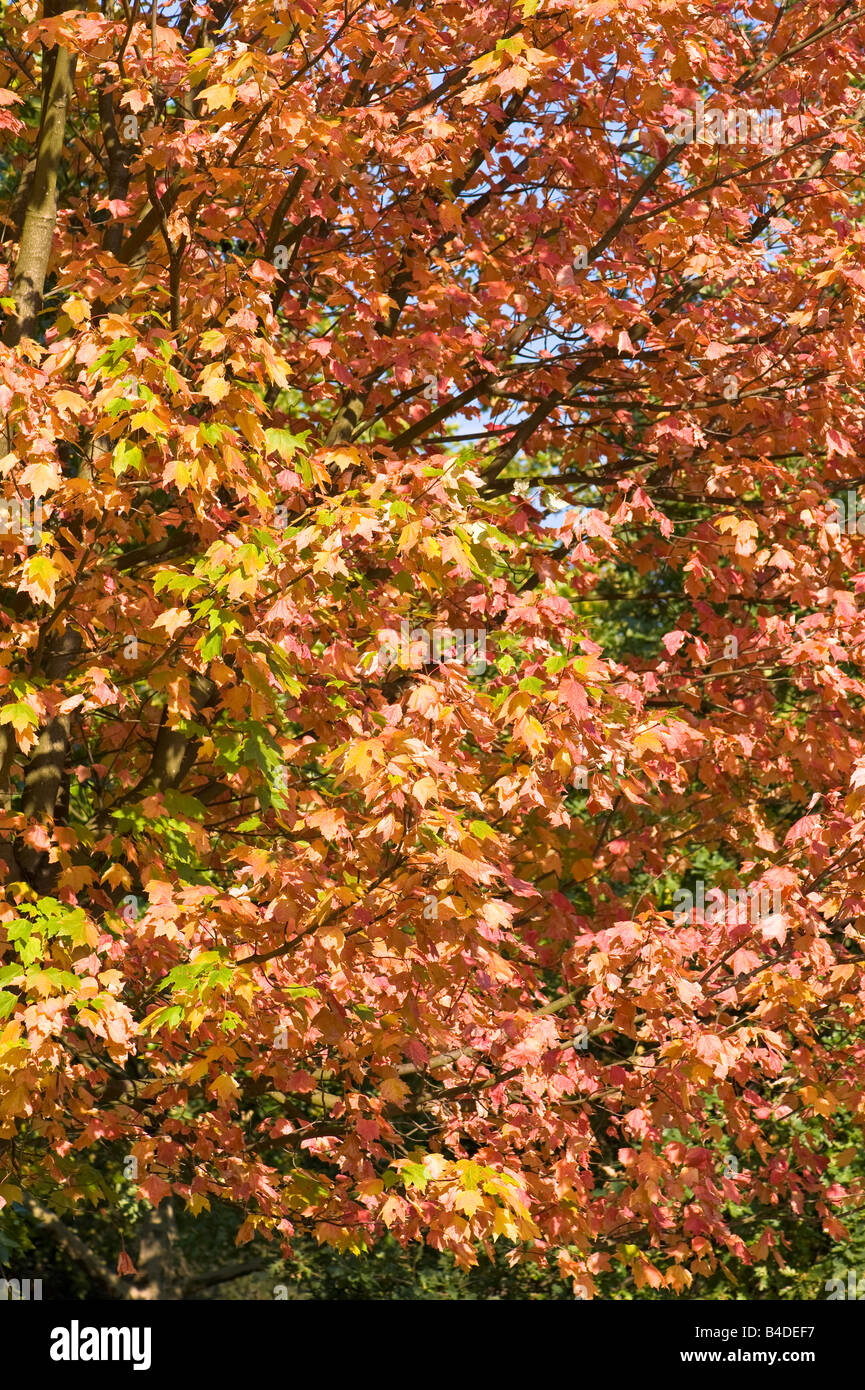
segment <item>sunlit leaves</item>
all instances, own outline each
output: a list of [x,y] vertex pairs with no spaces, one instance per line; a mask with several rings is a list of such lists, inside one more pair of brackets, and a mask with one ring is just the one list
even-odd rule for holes
[[[576,26],[548,6],[435,6],[382,16],[326,1],[274,10],[240,0],[217,44],[195,6],[159,18],[155,54],[78,10],[62,19],[79,37],[73,124],[60,161],[60,205],[39,329],[0,362],[4,495],[0,731],[0,1138],[23,1137],[21,1165],[68,1199],[98,1190],[92,1167],[159,1133],[168,1147],[134,1200],[242,1206],[241,1242],[306,1226],[338,1249],[365,1251],[384,1233],[431,1242],[466,1266],[498,1242],[582,1285],[614,1266],[639,1290],[683,1294],[721,1260],[766,1258],[766,1206],[832,1227],[823,1149],[861,1122],[862,530],[852,497],[863,434],[859,208],[861,27],[851,22],[823,43],[813,6],[721,17],[694,40],[692,16],[603,3],[584,6]],[[694,102],[697,88],[779,107],[787,144],[779,153],[696,140],[668,158],[676,105]],[[14,283],[19,182],[37,137],[40,92],[21,67],[10,128],[3,272]],[[107,70],[129,186],[113,183],[98,94]],[[783,902],[754,921],[736,895],[759,882]],[[20,503],[44,502],[42,541],[22,533]],[[470,634],[484,634],[483,670],[469,660]],[[22,17],[9,10],[11,40],[25,50]],[[775,66],[748,80],[766,43]],[[819,113],[795,93],[820,92]]]

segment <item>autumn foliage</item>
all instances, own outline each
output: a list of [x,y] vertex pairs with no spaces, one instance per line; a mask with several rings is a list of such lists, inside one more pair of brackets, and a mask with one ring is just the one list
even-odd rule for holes
[[[63,1216],[132,1186],[145,1204],[233,1202],[245,1214],[240,1241],[264,1236],[286,1251],[298,1231],[358,1253],[389,1231],[474,1261],[501,1239],[513,1260],[555,1264],[588,1297],[603,1271],[682,1295],[720,1263],[770,1258],[783,1210],[843,1240],[845,1211],[862,1199],[850,1156],[865,1123],[862,925],[865,776],[863,545],[847,499],[865,478],[863,157],[865,18],[849,3],[524,0],[520,3],[213,0],[209,5],[103,0],[86,8],[2,3],[0,50],[3,533],[0,542],[0,1203],[33,1200]],[[706,110],[776,112],[780,141],[679,140],[670,133],[699,97]],[[780,912],[676,913],[673,893],[694,883],[780,894]],[[483,632],[487,664],[433,658],[425,633]]]

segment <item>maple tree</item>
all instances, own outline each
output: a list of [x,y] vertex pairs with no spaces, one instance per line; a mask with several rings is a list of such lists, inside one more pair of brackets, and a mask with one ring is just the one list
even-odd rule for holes
[[[130,1188],[147,1208],[231,1202],[244,1212],[239,1242],[262,1236],[288,1252],[296,1232],[360,1253],[386,1233],[451,1252],[466,1267],[503,1239],[513,1261],[552,1265],[586,1297],[605,1271],[681,1295],[722,1262],[773,1256],[772,1213],[788,1209],[840,1240],[863,1191],[852,1164],[863,1112],[862,840],[865,773],[861,537],[850,507],[862,473],[865,241],[861,220],[865,14],[852,4],[525,0],[520,3],[211,2],[2,6],[0,97],[4,312],[0,673],[0,1203],[27,1203],[50,1223]],[[673,135],[696,102],[736,117],[723,140]],[[676,913],[673,894],[698,879],[724,892],[723,911]],[[440,632],[483,635],[485,661],[449,657]],[[729,894],[780,895],[780,911],[742,914]],[[773,113],[773,140],[750,139],[747,112]],[[132,1288],[134,1261],[120,1251],[116,1287]]]

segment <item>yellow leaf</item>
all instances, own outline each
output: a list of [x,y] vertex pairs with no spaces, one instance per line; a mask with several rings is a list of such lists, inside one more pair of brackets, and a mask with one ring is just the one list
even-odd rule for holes
[[253,61],[253,54],[249,51],[243,53],[227,67],[224,74],[227,79],[233,80],[242,74]]
[[329,465],[344,468],[349,468],[359,462],[359,451],[350,445],[333,450],[327,451],[323,456],[325,462]]
[[10,1116],[28,1114],[33,1107],[29,1104],[30,1098],[30,1089],[25,1085],[16,1085],[7,1091],[0,1101],[0,1113]]
[[91,312],[89,304],[80,297],[71,297],[65,301],[63,308],[66,314],[74,325],[77,327],[84,321],[89,321]]
[[401,533],[398,545],[398,553],[413,548],[422,533],[422,522],[416,521],[405,526]]
[[0,726],[11,723],[16,732],[21,732],[39,723],[38,717],[28,704],[24,702],[17,702],[4,706],[0,712]]
[[479,76],[483,74],[494,70],[501,66],[502,59],[495,51],[491,51],[474,61],[470,66],[470,72],[474,75]]
[[650,730],[645,730],[638,733],[634,739],[633,746],[635,753],[639,753],[649,750],[659,752],[664,752],[664,745],[657,732]]
[[473,1216],[478,1209],[486,1207],[486,1200],[480,1192],[474,1191],[463,1191],[458,1193],[454,1204],[457,1209],[466,1213],[469,1217]]
[[222,1073],[209,1088],[210,1094],[215,1094],[221,1103],[226,1104],[237,1097],[239,1093],[239,1088],[232,1076]]
[[532,753],[543,748],[545,744],[545,734],[542,726],[537,719],[532,716],[525,716],[516,722],[513,732],[515,737],[521,741]]
[[85,408],[86,403],[81,397],[65,389],[60,389],[53,394],[52,403],[56,408],[64,408],[69,410],[76,415],[82,412]]
[[113,888],[120,886],[127,888],[131,887],[132,883],[132,878],[129,872],[125,867],[118,863],[113,863],[100,880],[101,883],[107,882]]
[[377,740],[365,740],[352,745],[346,752],[344,758],[345,769],[347,773],[357,772],[361,778],[366,778],[373,764],[373,750],[379,751],[380,747]]
[[24,566],[22,579],[19,589],[28,593],[33,600],[54,603],[55,589],[59,573],[49,558],[42,554],[35,554],[28,559]]
[[224,376],[224,371],[221,363],[207,365],[203,373],[202,392],[215,405],[228,394],[231,388]]
[[200,340],[200,346],[205,350],[213,353],[217,353],[223,350],[227,341],[225,335],[217,329],[210,329],[203,333]]
[[519,1231],[512,1217],[506,1208],[500,1207],[496,1210],[493,1225],[494,1238],[503,1235],[515,1241],[519,1240]]
[[200,96],[205,103],[207,110],[211,111],[231,106],[235,96],[235,90],[232,86],[223,83],[208,87],[201,92]]
[[425,777],[418,780],[414,785],[412,789],[412,795],[425,807],[428,801],[437,796],[437,785],[434,779],[430,777]]

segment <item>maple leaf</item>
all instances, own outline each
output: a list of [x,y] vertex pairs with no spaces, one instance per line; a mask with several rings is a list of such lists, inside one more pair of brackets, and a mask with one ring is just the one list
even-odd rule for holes
[[[212,33],[203,6],[153,8],[153,25],[35,2],[3,10],[10,54],[44,46],[52,61],[19,63],[0,99],[4,168],[39,174],[9,180],[3,257],[0,482],[0,1140],[14,1138],[21,1187],[3,1183],[0,1202],[37,1190],[67,1212],[125,1152],[151,1165],[142,1199],[174,1198],[213,1234],[212,1197],[240,1214],[239,1242],[312,1230],[341,1253],[364,1253],[389,1229],[397,1250],[423,1239],[467,1268],[500,1239],[508,1258],[584,1288],[701,1297],[719,1269],[768,1257],[805,1212],[859,1200],[838,1166],[861,1085],[861,818],[865,797],[865,505],[857,482],[865,432],[859,185],[865,138],[857,102],[862,25],[816,26],[802,7],[754,7],[717,11],[697,35],[688,7],[584,3],[576,17],[528,0],[499,15],[473,3],[380,9],[300,0],[285,18],[242,0]],[[760,132],[731,101],[755,77],[741,35],[768,58],[759,71]],[[89,1222],[113,1263],[117,1222],[109,1181]],[[719,1169],[719,1103],[726,1149],[747,1156],[747,1183]],[[438,659],[444,633],[491,655],[480,662]]]
[[55,466],[50,463],[40,462],[29,465],[21,474],[21,482],[30,488],[34,497],[41,497],[57,488],[60,482],[60,476]]
[[677,630],[664,634],[662,640],[663,644],[667,651],[672,655],[678,650],[687,639],[688,633]]
[[154,621],[153,628],[164,627],[169,637],[173,637],[175,633],[190,622],[191,616],[188,610],[181,608],[174,608],[161,612]]
[[234,1101],[239,1094],[239,1086],[232,1076],[223,1074],[216,1078],[208,1090],[217,1098],[220,1104],[227,1105]]
[[171,1185],[162,1178],[156,1175],[149,1175],[139,1183],[139,1190],[153,1207],[158,1207],[164,1198],[169,1197],[172,1191]]
[[59,572],[48,555],[37,554],[30,557],[25,563],[19,590],[28,594],[36,601],[46,602],[53,605],[55,597],[56,584],[59,578]]
[[236,90],[232,85],[225,83],[219,83],[203,89],[199,95],[208,110],[212,111],[231,106],[235,100]]
[[382,1082],[379,1088],[382,1099],[391,1104],[401,1106],[406,1098],[410,1095],[410,1088],[400,1078],[389,1078]]

